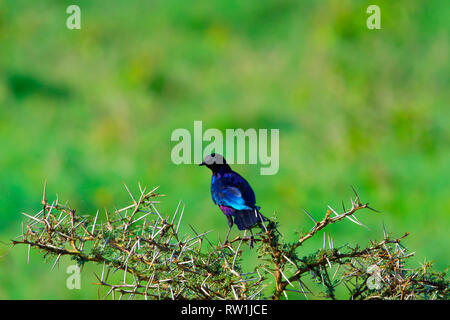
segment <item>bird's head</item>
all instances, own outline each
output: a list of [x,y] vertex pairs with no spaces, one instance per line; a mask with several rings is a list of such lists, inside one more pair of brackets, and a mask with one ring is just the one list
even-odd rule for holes
[[222,155],[216,153],[212,153],[206,157],[205,158],[203,162],[198,165],[201,166],[205,166],[207,167],[214,173],[218,172],[221,169],[228,169],[230,168],[225,159]]

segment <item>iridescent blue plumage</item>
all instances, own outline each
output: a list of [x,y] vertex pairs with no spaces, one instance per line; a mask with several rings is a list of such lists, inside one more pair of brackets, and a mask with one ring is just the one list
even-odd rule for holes
[[206,158],[201,165],[205,165],[212,170],[211,187],[211,193],[213,202],[218,205],[221,210],[226,216],[228,220],[229,227],[228,234],[233,224],[233,218],[239,230],[251,229],[256,224],[266,220],[259,212],[260,207],[256,206],[255,194],[248,182],[241,176],[237,173],[233,171],[222,156],[218,154],[212,154]]
[[235,172],[226,170],[227,168],[223,167],[219,172],[213,174],[211,181],[211,193],[214,203],[223,206],[230,207],[236,210],[252,210],[255,206],[255,196],[253,190],[245,179]]

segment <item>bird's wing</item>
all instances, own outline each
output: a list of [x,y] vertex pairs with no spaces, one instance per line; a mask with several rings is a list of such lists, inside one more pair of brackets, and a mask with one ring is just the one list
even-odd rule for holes
[[215,204],[216,204],[233,208],[237,210],[247,210],[251,208],[245,204],[245,201],[241,193],[238,188],[230,186],[225,186],[221,185],[220,187],[213,191],[213,200]]
[[215,204],[216,204],[233,208],[237,210],[251,210],[255,203],[255,199],[253,191],[245,179],[240,176],[236,174],[234,175],[226,175],[222,177],[213,183],[211,188],[213,200]]

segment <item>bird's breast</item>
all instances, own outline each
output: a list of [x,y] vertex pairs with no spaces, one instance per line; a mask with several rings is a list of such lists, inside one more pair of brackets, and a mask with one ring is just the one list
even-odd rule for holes
[[228,216],[233,215],[235,213],[235,209],[228,207],[220,205],[219,206],[219,207],[224,214]]

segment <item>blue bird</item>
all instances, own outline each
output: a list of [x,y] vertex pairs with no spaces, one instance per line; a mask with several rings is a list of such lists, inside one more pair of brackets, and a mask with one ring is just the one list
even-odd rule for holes
[[[207,156],[203,162],[198,165],[207,167],[212,171],[211,186],[211,193],[214,204],[218,205],[227,218],[229,227],[225,240],[227,244],[229,234],[233,225],[233,219],[239,230],[249,230],[257,224],[261,226],[261,222],[268,220],[259,212],[260,207],[256,205],[255,195],[253,190],[247,181],[240,175],[232,170],[224,158],[219,154],[213,153]],[[253,241],[253,233],[251,239]]]

